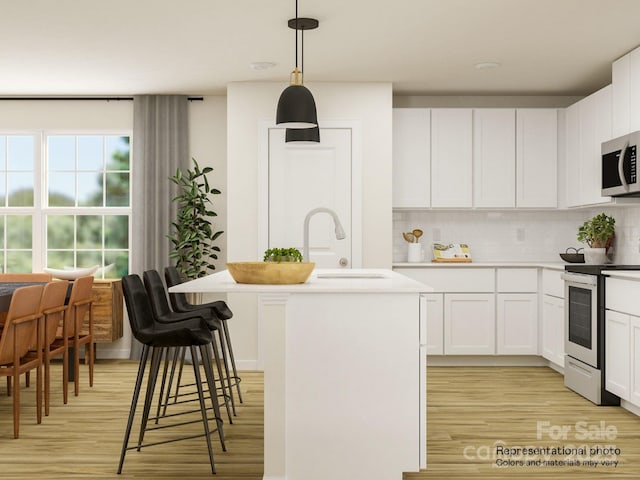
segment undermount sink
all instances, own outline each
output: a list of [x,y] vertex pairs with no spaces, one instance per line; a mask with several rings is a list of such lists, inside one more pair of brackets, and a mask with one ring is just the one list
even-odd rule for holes
[[380,279],[387,278],[385,274],[380,272],[373,272],[351,271],[346,270],[342,272],[332,272],[318,273],[315,278],[322,279],[337,279],[341,278],[350,279]]

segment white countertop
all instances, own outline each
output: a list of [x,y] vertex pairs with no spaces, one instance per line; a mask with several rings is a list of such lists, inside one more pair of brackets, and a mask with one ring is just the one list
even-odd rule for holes
[[[431,287],[393,271],[384,269],[315,269],[305,284],[280,285],[237,284],[227,270],[216,273],[169,288],[169,292],[178,293],[278,293],[417,293],[434,291]],[[341,275],[351,275],[374,276],[378,278],[321,278],[325,275]]]
[[558,270],[564,270],[568,263],[562,262],[518,262],[496,261],[494,262],[481,262],[459,263],[449,263],[427,262],[413,263],[403,262],[393,263],[393,268],[546,268]]
[[618,270],[603,270],[601,274],[614,278],[618,278],[632,280],[640,280],[640,271]]

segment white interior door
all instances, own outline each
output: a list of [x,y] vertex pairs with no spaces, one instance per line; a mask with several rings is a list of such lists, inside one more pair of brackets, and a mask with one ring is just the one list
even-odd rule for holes
[[310,258],[319,268],[338,268],[344,258],[350,268],[352,257],[352,157],[352,130],[345,128],[320,129],[321,143],[311,145],[284,142],[285,128],[269,128],[269,137],[268,196],[269,200],[268,217],[268,248],[285,248],[294,247],[303,250],[303,228],[305,216],[314,208],[325,207],[335,211],[345,231],[346,239],[336,240],[333,220],[329,214],[323,212],[315,214],[311,219],[309,236]]

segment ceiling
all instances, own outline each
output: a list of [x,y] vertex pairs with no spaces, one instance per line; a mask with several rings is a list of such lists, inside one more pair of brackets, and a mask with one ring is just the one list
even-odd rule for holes
[[[640,44],[640,0],[299,0],[299,15],[320,19],[319,29],[305,33],[305,82],[392,82],[395,95],[586,95],[611,82],[611,62]],[[270,81],[286,83],[294,63],[294,32],[286,26],[295,11],[295,0],[32,0],[26,1],[0,0],[0,96],[33,96],[118,95],[173,93],[197,95],[224,94],[229,81]],[[250,62],[274,62],[274,69],[253,71]],[[474,69],[478,62],[499,62],[500,68]]]

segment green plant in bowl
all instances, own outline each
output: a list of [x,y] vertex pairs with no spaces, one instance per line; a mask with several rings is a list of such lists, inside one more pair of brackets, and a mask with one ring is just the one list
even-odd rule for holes
[[602,213],[586,221],[583,225],[579,227],[577,237],[578,241],[585,243],[592,248],[609,248],[614,237],[615,225],[615,219]]
[[294,248],[272,248],[265,251],[264,254],[263,261],[268,262],[303,262],[303,257],[301,253],[298,249]]

